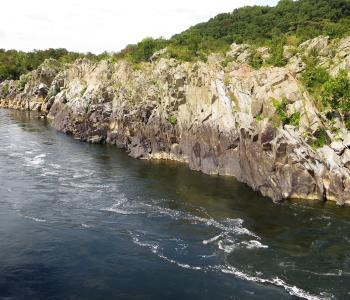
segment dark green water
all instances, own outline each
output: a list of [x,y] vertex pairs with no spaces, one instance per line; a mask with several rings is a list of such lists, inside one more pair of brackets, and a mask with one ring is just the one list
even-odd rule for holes
[[213,177],[190,171],[186,166],[173,163],[160,163],[134,160],[113,146],[83,144],[55,131],[43,121],[22,112],[0,110],[0,299],[296,299],[300,297],[308,299],[350,299],[350,209],[312,203],[294,203],[274,204],[231,178]]

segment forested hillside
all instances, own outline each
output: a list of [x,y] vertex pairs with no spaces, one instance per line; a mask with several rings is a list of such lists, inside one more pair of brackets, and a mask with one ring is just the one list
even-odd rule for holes
[[35,50],[31,52],[27,52],[12,50],[8,50],[0,49],[0,81],[7,79],[18,79],[20,75],[24,74],[28,72],[36,69],[45,59],[52,58],[57,60],[63,65],[74,61],[79,58],[86,57],[92,60],[97,60],[106,54],[104,54],[97,56],[91,53],[83,54],[74,52],[70,52],[65,49],[57,49],[39,50]]
[[[350,0],[281,0],[276,7],[261,6],[245,7],[237,9],[230,13],[221,14],[204,23],[196,25],[168,40],[147,38],[136,45],[128,45],[124,50],[110,55],[113,60],[125,59],[136,64],[150,59],[155,52],[166,47],[168,56],[182,60],[189,61],[200,59],[205,60],[209,53],[226,51],[233,42],[240,43],[247,43],[259,46],[266,45],[271,47],[273,51],[277,52],[281,50],[283,45],[288,44],[296,45],[308,39],[321,35],[328,35],[332,38],[342,37],[350,33]],[[37,68],[46,58],[53,58],[59,60],[62,64],[73,61],[81,56],[96,60],[108,57],[106,53],[98,56],[91,54],[81,54],[68,51],[64,49],[50,49],[43,51],[35,51],[27,53],[13,50],[8,51],[0,50],[0,80],[9,79],[18,79],[20,75]]]
[[205,57],[208,53],[222,51],[226,51],[232,42],[262,45],[271,45],[291,43],[296,44],[320,35],[328,35],[332,38],[342,37],[350,33],[350,0],[281,0],[276,7],[261,6],[245,7],[237,9],[230,13],[220,14],[207,22],[196,25],[166,41],[162,39],[146,39],[136,45],[130,45],[117,56],[128,58],[135,62],[149,59],[153,52],[167,46],[171,56],[185,60],[191,60]]

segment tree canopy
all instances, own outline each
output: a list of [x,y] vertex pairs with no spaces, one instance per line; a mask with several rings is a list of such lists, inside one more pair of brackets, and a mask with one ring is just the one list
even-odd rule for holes
[[[175,35],[170,40],[158,39],[150,40],[153,49],[157,49],[166,45],[169,49],[171,56],[186,60],[191,60],[212,52],[226,51],[233,42],[240,43],[247,43],[257,45],[274,45],[278,43],[290,41],[294,43],[299,43],[320,35],[328,35],[332,38],[342,37],[350,33],[350,0],[280,0],[276,7],[262,6],[250,6],[237,9],[230,13],[220,14],[206,22],[198,24],[179,34]],[[138,53],[142,51],[143,43],[127,46],[128,51],[121,52],[124,56],[136,62],[140,60]],[[144,55],[145,60],[149,55]]]
[[[209,53],[226,51],[233,42],[240,43],[247,43],[259,46],[265,45],[271,47],[273,53],[274,65],[283,65],[284,61],[281,52],[285,43],[297,44],[320,35],[328,35],[332,38],[342,37],[350,34],[350,0],[280,0],[276,7],[260,6],[254,6],[239,8],[230,13],[220,14],[206,22],[198,24],[179,34],[167,40],[162,38],[157,39],[147,38],[135,45],[129,45],[123,50],[112,55],[113,60],[126,59],[136,64],[145,61],[149,61],[153,54],[160,49],[167,47],[168,56],[187,61],[206,58]],[[37,68],[46,58],[55,58],[63,64],[81,57],[87,57],[94,60],[104,59],[110,56],[107,52],[97,56],[90,53],[86,54],[70,52],[65,49],[52,49],[29,52],[10,50],[6,51],[0,49],[0,80],[9,79],[18,79],[20,75]],[[259,57],[254,64],[259,65]]]
[[52,58],[57,60],[63,65],[74,61],[79,58],[86,57],[92,59],[98,59],[98,56],[91,53],[83,54],[78,53],[74,52],[70,52],[65,49],[59,49],[35,50],[31,52],[27,52],[12,50],[8,50],[0,49],[0,81],[7,79],[18,79],[20,75],[24,74],[35,69],[47,59]]

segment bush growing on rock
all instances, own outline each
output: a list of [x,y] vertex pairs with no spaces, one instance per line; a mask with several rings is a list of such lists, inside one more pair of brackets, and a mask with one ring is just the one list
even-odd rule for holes
[[307,66],[301,77],[301,80],[305,86],[309,91],[314,92],[322,87],[322,85],[328,81],[330,77],[329,73],[328,72],[325,68],[316,66],[317,65],[307,65]]
[[292,125],[298,128],[300,124],[301,113],[300,112],[296,112],[292,114],[289,119],[291,125]]
[[348,78],[348,74],[344,69],[335,77],[328,80],[323,86],[322,97],[324,105],[333,109],[338,110],[343,113],[345,113],[350,110],[350,81]]
[[271,53],[270,57],[267,61],[267,63],[273,66],[278,67],[282,67],[286,65],[287,64],[287,60],[285,59],[283,54],[284,52],[284,47],[283,49],[284,43],[283,39],[278,41],[272,42],[271,47],[270,45]]
[[172,116],[169,116],[168,120],[170,124],[175,125],[177,124],[177,117],[174,115],[170,115]]
[[323,128],[318,128],[314,134],[314,138],[312,142],[311,143],[311,147],[315,150],[319,148],[321,148],[326,145],[329,144],[329,138],[327,133],[325,129]]
[[287,109],[288,103],[288,99],[284,98],[280,101],[276,99],[272,99],[273,106],[274,106],[276,110],[277,121],[276,123],[276,119],[273,120],[276,127],[280,125],[282,123],[283,127],[285,125],[292,125],[298,128],[300,124],[300,120],[301,116],[300,112],[295,112],[288,116]]
[[249,61],[249,65],[253,67],[254,69],[258,70],[263,66],[264,62],[264,61],[261,54],[259,53],[254,49],[253,51],[252,49],[252,54]]
[[5,84],[4,84],[2,88],[2,92],[3,96],[6,96],[9,92],[9,84],[7,83]]
[[23,91],[26,85],[30,79],[30,74],[26,74],[28,75],[22,75],[18,81],[17,84],[17,88],[19,91]]
[[[286,111],[287,110],[288,100],[284,98],[283,97],[282,101],[276,100],[278,99],[272,99],[272,103],[276,110],[276,116],[277,116],[279,121],[284,125],[286,125],[288,119]],[[280,124],[276,124],[274,125],[278,125]]]
[[322,102],[325,108],[331,109],[339,112],[348,130],[350,130],[350,81],[348,77],[348,73],[344,70],[339,72],[337,76],[328,80],[328,81],[324,83],[321,94],[322,98]]

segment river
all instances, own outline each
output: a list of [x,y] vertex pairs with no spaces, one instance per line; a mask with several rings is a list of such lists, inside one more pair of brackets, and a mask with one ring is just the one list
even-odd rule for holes
[[189,170],[187,166],[179,163],[134,160],[114,146],[83,143],[54,130],[47,121],[38,119],[33,113],[0,109],[0,299],[199,299],[350,299],[350,208],[342,208],[334,205],[308,202],[288,202],[276,204],[252,191],[245,185],[227,177],[210,176]]

